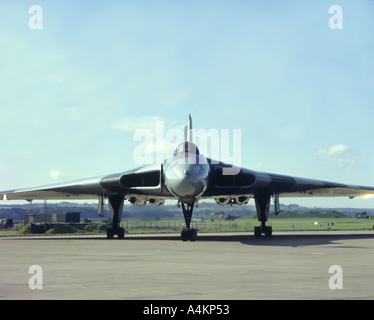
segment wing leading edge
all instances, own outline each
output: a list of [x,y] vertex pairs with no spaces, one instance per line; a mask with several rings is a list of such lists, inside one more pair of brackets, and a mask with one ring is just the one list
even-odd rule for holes
[[272,180],[271,184],[274,186],[274,193],[278,193],[282,197],[347,197],[351,198],[363,196],[374,195],[374,188],[372,187],[356,185],[344,184],[319,180],[309,179],[294,177],[287,177],[269,174]]
[[243,168],[237,168],[238,175],[222,175],[223,168],[228,167],[225,163],[220,163],[216,165],[212,165],[211,186],[203,198],[217,198],[217,196],[242,195],[246,195],[252,197],[258,194],[268,194],[270,195],[277,194],[281,197],[347,197],[351,198],[365,196],[374,196],[374,187],[345,184],[320,180],[303,178],[263,172],[254,171]]
[[108,196],[118,194],[124,195],[125,199],[137,195],[141,195],[158,197],[163,198],[172,198],[165,188],[162,181],[162,165],[147,165],[133,170],[105,176],[96,177],[37,187],[5,191],[0,192],[0,200],[48,200],[71,199],[96,199],[101,195]]

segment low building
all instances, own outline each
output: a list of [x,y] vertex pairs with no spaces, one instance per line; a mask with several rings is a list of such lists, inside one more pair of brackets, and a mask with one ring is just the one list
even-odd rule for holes
[[356,214],[356,218],[359,219],[369,219],[369,215],[368,217],[367,212],[357,212]]
[[0,219],[0,227],[1,229],[5,228],[3,229],[8,228],[12,228],[13,226],[13,219]]
[[68,222],[79,223],[80,221],[80,212],[66,212],[64,213],[44,213],[28,214],[24,214],[24,225],[31,223],[41,222],[42,223],[70,223]]

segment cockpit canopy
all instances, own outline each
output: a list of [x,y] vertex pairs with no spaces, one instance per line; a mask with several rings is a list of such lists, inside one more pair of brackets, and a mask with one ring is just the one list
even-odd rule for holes
[[199,151],[197,147],[194,143],[190,142],[183,142],[178,145],[174,153],[174,156],[177,156],[183,154],[188,154],[199,155]]

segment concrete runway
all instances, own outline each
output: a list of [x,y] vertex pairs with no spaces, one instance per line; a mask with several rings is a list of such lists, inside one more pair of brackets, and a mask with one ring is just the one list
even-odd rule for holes
[[[200,234],[197,242],[182,242],[178,235],[127,235],[125,240],[108,240],[103,236],[54,236],[32,237],[0,237],[0,299],[125,299],[160,300],[245,299],[374,299],[374,231],[358,231],[342,232],[332,232],[274,232],[272,238],[256,238],[252,235],[240,233],[228,234]],[[30,289],[29,281],[33,274],[28,273],[31,265],[41,266],[43,289]],[[328,280],[336,274],[328,271],[332,265],[341,266],[343,289],[330,289]]]

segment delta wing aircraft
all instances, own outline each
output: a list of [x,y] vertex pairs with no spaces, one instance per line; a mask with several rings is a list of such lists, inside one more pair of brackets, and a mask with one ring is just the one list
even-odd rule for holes
[[213,199],[220,205],[240,205],[247,204],[250,199],[254,198],[258,219],[262,225],[254,227],[254,233],[257,238],[263,234],[269,238],[272,234],[272,227],[266,225],[268,218],[271,199],[273,199],[275,216],[280,213],[279,197],[346,197],[353,198],[359,196],[374,195],[374,187],[351,185],[255,171],[214,160],[201,155],[192,140],[192,121],[190,115],[185,132],[185,141],[178,145],[172,157],[159,164],[147,165],[131,170],[104,176],[39,187],[6,191],[0,191],[0,200],[31,200],[68,199],[98,199],[98,215],[103,216],[105,199],[108,199],[111,219],[107,229],[107,238],[113,238],[115,234],[119,239],[124,238],[124,230],[120,225],[124,204],[124,200],[128,200],[131,204],[141,206],[149,203],[158,206],[163,205],[166,200],[176,200],[179,206],[181,205],[185,221],[185,226],[180,233],[183,241],[195,241],[197,237],[197,230],[190,227],[194,206],[198,201],[206,199]]

